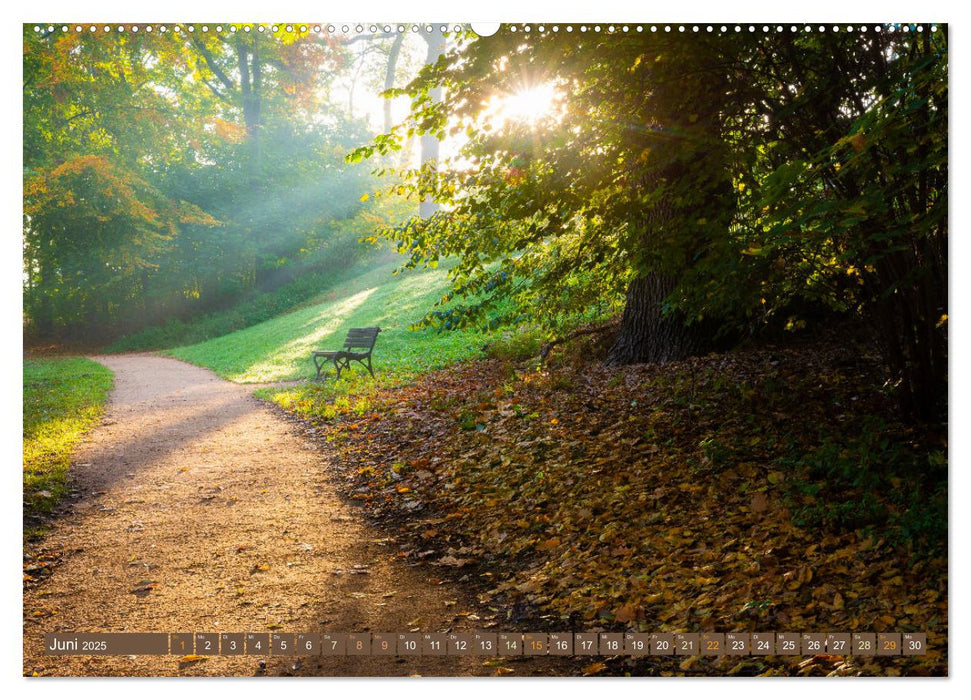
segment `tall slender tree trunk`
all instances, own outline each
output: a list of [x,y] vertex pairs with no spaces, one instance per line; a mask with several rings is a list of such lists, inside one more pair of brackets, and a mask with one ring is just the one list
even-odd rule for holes
[[[421,32],[428,45],[425,62],[428,66],[436,63],[445,50],[445,38],[440,29],[440,25],[436,25],[431,33]],[[439,142],[435,135],[426,134],[421,137],[421,163],[423,167],[430,164],[433,168],[439,157]],[[440,207],[429,197],[419,204],[419,214],[421,218],[427,218],[433,215]],[[430,92],[431,101],[440,101],[443,93],[441,88],[436,88]]]
[[[246,188],[250,202],[260,202],[263,196],[262,157],[262,61],[258,36],[247,37],[237,32],[235,45],[240,79],[239,83],[240,97],[247,137],[247,145],[250,155],[246,170]],[[259,287],[264,273],[260,266],[259,252],[262,232],[255,230],[253,211],[240,217],[245,224],[253,248],[247,254],[249,287]]]
[[[386,91],[394,87],[396,68],[404,38],[404,33],[398,33],[393,41],[389,50],[384,86]],[[384,130],[387,134],[392,129],[392,100],[389,98],[385,98],[383,105]]]

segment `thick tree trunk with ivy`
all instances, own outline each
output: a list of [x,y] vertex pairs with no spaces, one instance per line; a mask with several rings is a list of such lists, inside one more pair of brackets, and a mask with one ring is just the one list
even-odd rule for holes
[[[637,198],[660,187],[665,187],[665,194],[637,216],[631,226],[642,231],[639,249],[644,252],[656,249],[660,238],[677,231],[681,238],[690,242],[682,252],[686,261],[694,258],[707,245],[705,232],[690,223],[702,218],[727,224],[730,208],[734,203],[723,156],[718,150],[696,149],[687,160],[681,154],[660,171],[651,169],[636,179],[638,183],[632,197]],[[660,270],[655,267],[634,278],[629,284],[619,334],[607,357],[607,364],[659,363],[680,360],[710,350],[713,331],[712,323],[686,325],[685,314],[677,310],[665,313],[665,302],[676,288],[678,279],[673,269]],[[690,169],[722,174],[722,178],[712,177],[706,182],[705,195],[695,208],[687,208],[682,204],[684,197],[682,184],[691,174]]]
[[678,360],[697,354],[707,347],[703,334],[696,328],[685,325],[680,314],[663,315],[663,301],[674,290],[674,279],[651,271],[634,279],[629,285],[619,334],[607,357],[607,364],[618,365],[663,362]]

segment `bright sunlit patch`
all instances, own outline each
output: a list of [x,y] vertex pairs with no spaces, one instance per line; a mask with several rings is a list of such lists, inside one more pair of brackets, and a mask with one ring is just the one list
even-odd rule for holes
[[510,119],[533,122],[543,117],[549,112],[552,105],[555,93],[555,87],[551,84],[544,84],[512,95],[507,98],[501,111]]
[[545,83],[528,87],[511,94],[492,97],[486,111],[486,121],[494,127],[500,127],[508,122],[517,122],[532,125],[549,118],[557,118],[562,115],[562,107],[557,100],[559,96],[556,87],[553,83]]

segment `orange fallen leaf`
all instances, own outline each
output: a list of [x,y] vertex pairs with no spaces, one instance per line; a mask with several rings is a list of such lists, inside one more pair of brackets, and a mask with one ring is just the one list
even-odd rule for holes
[[636,618],[636,610],[634,606],[630,604],[625,604],[617,609],[614,614],[615,621],[623,623],[629,622]]

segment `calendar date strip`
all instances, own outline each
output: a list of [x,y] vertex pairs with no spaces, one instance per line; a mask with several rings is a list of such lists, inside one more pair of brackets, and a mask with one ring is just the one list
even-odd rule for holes
[[177,633],[58,633],[45,635],[46,655],[181,655],[334,656],[590,656],[812,656],[822,654],[864,656],[908,656],[926,654],[927,634],[910,632],[854,633],[733,632],[719,633],[622,633],[590,632],[530,633],[473,631],[449,633],[237,633],[215,632]]

